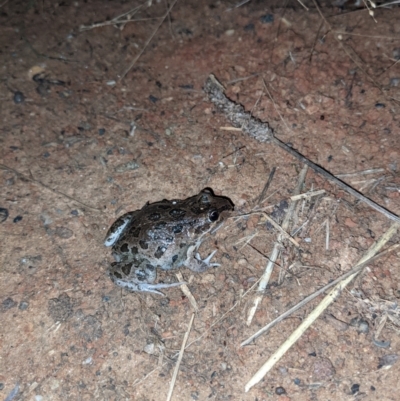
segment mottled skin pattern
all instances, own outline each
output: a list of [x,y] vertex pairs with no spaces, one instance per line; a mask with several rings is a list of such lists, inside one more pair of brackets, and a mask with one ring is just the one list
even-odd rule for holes
[[161,284],[154,283],[157,275],[157,268],[164,270],[177,269],[183,265],[196,272],[203,272],[210,268],[220,265],[209,262],[216,251],[212,252],[206,259],[202,260],[196,252],[203,240],[203,236],[208,233],[216,226],[221,223],[228,213],[234,206],[228,198],[220,196],[215,196],[211,189],[205,188],[199,194],[184,200],[164,200],[150,204],[146,204],[142,209],[127,213],[116,220],[107,233],[105,245],[112,246],[113,254],[115,261],[108,269],[108,274],[114,283],[131,291],[141,291],[162,294],[159,289],[180,285],[183,283]]

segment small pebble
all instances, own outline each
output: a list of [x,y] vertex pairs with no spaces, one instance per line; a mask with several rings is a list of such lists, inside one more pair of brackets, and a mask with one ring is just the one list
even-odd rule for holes
[[386,107],[384,103],[376,103],[375,106],[376,109],[382,109]]
[[104,128],[100,128],[98,131],[98,133],[101,137],[102,136],[104,135],[106,130]]
[[264,16],[260,17],[260,19],[261,23],[266,24],[268,24],[274,22],[274,15],[272,14],[265,14]]
[[280,386],[275,389],[275,393],[278,395],[281,395],[286,394],[286,390],[282,387]]
[[19,215],[17,216],[13,219],[14,224],[15,223],[16,223],[20,222],[23,218],[21,215]]
[[159,99],[156,97],[152,95],[151,96],[150,94],[149,99],[152,103],[156,103]]
[[15,104],[19,104],[24,102],[25,101],[25,97],[23,93],[19,91],[15,91],[17,92],[14,92],[13,100]]
[[354,395],[359,392],[360,386],[359,384],[353,384],[351,387],[351,391],[353,395]]
[[356,317],[350,320],[350,326],[352,326],[356,328],[358,332],[359,333],[363,333],[365,334],[369,332],[369,325],[367,321],[359,317]]
[[19,309],[23,311],[28,309],[29,306],[28,302],[22,301],[21,301],[19,305]]

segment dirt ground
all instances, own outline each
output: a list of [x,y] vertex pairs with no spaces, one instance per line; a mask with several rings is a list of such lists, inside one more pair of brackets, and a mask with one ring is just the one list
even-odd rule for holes
[[[318,11],[313,2],[273,2],[199,1],[153,2],[119,1],[1,1],[0,7],[0,129],[1,196],[0,201],[1,268],[0,273],[0,398],[4,400],[166,400],[181,345],[195,308],[179,287],[164,290],[166,296],[126,292],[112,283],[105,272],[113,256],[103,244],[105,233],[119,215],[160,199],[184,199],[207,187],[231,199],[236,209],[221,229],[200,247],[201,255],[217,248],[216,260],[221,266],[198,275],[185,268],[180,270],[198,306],[171,399],[177,400],[399,400],[400,252],[392,251],[371,262],[257,384],[245,393],[246,383],[323,299],[321,295],[244,348],[240,343],[304,298],[351,269],[364,254],[394,223],[309,169],[300,193],[325,189],[322,195],[305,197],[297,203],[288,231],[297,243],[280,239],[280,254],[252,321],[247,323],[261,277],[280,232],[267,222],[265,213],[281,224],[303,164],[272,144],[258,142],[232,127],[224,114],[219,114],[202,89],[211,72],[225,85],[227,96],[273,128],[277,137],[392,212],[400,215],[400,7],[376,8],[372,17],[364,5],[353,9],[347,1],[341,8],[323,3]],[[158,281],[177,282],[174,272],[159,274]],[[262,201],[260,196],[273,168],[276,172]],[[390,238],[385,249],[399,241],[398,233]]]

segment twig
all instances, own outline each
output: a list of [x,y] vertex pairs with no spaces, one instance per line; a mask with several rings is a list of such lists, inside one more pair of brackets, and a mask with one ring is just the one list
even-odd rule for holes
[[352,177],[356,177],[361,175],[365,175],[379,173],[386,171],[382,168],[377,168],[375,169],[369,169],[358,172],[349,173],[337,174],[336,177],[341,178]]
[[[335,287],[317,306],[313,311],[298,327],[291,335],[247,383],[245,387],[245,392],[247,392],[265,376],[269,371],[312,324],[327,308],[330,304],[334,302],[341,293],[344,288],[362,271],[360,270],[351,274],[346,278],[338,283]],[[360,260],[356,267],[364,263],[376,255],[376,254],[390,239],[397,231],[400,227],[400,223],[394,223],[378,242],[374,243]]]
[[270,173],[267,181],[258,199],[257,204],[258,205],[260,205],[264,200],[267,192],[272,181],[276,171],[276,167],[273,167]]
[[172,395],[174,388],[174,387],[179,370],[180,364],[182,360],[187,341],[189,336],[195,315],[195,313],[193,313],[187,330],[184,337],[179,355],[175,368],[171,382],[169,392],[166,400],[169,401],[171,400]]
[[224,93],[224,88],[220,82],[216,79],[214,75],[210,75],[206,81],[204,89],[208,95],[210,100],[219,110],[223,112],[235,127],[241,128],[244,133],[263,143],[270,142],[278,146],[302,162],[310,167],[317,173],[332,182],[351,195],[392,220],[400,223],[400,217],[365,196],[347,184],[336,177],[328,171],[313,162],[301,154],[291,147],[274,136],[273,131],[268,124],[257,119],[246,112],[243,106],[235,103],[226,97]]
[[83,206],[96,211],[101,212],[101,209],[96,208],[86,204],[64,193],[52,188],[49,186],[37,180],[32,177],[25,176],[25,175],[12,168],[2,164],[0,164],[0,169],[2,169],[10,171],[14,173],[21,178],[26,180],[37,184],[58,195],[60,195],[64,197],[82,205]]
[[198,310],[198,306],[196,300],[190,291],[190,290],[186,284],[184,279],[181,273],[179,272],[175,273],[175,274],[179,281],[180,282],[182,283],[180,287],[181,290],[186,296],[189,300],[193,308],[197,313]]
[[120,80],[122,80],[133,67],[137,61],[141,56],[144,52],[147,47],[165,20],[175,5],[177,1],[178,0],[174,0],[163,17],[162,17],[160,22],[156,28],[150,36],[143,47],[128,67],[123,73],[121,76]]

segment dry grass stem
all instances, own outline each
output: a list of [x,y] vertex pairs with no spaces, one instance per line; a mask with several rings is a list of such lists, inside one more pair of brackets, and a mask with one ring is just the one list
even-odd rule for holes
[[330,228],[329,219],[326,219],[325,223],[326,227],[325,245],[325,249],[328,250],[329,250],[330,234]]
[[234,131],[239,132],[237,131],[242,131],[242,129],[240,128],[230,127],[226,126],[228,127],[219,127],[220,130],[229,131]]
[[121,81],[133,67],[137,61],[141,56],[161,26],[175,5],[177,1],[178,0],[174,0],[164,15],[161,19],[160,23],[157,26],[146,42],[143,47],[135,57],[128,67],[122,74],[120,78]]
[[190,290],[186,284],[184,279],[181,273],[179,272],[175,273],[175,274],[179,281],[180,282],[185,282],[179,287],[189,300],[193,308],[197,313],[198,309],[198,305],[195,299]]
[[195,313],[193,313],[183,340],[177,363],[176,364],[171,382],[169,392],[166,400],[169,401],[171,400],[176,380],[178,374],[181,361],[182,361],[183,355],[186,345],[191,329],[195,315]]
[[322,195],[326,193],[326,191],[324,190],[319,190],[315,191],[312,191],[296,195],[290,196],[290,200],[295,201],[297,201],[301,199],[309,199],[312,197]]
[[[78,29],[82,32],[83,31],[91,30],[92,29],[109,25],[113,25],[115,26],[119,24],[123,24],[125,25],[126,23],[134,21],[132,18],[147,2],[145,2],[145,3],[130,10],[122,14],[121,14],[109,21],[99,22],[101,23],[95,23],[87,26],[83,25]],[[123,20],[124,16],[126,19]]]
[[[245,386],[245,392],[247,392],[265,376],[269,371],[302,335],[313,323],[337,298],[348,284],[360,273],[361,268],[358,270],[339,282],[331,291],[317,306],[280,347],[256,373]],[[400,223],[394,223],[389,229],[378,241],[373,244],[356,265],[357,270],[362,265],[374,257],[377,253],[390,239],[394,235],[400,227]]]
[[385,169],[381,168],[377,168],[375,169],[369,169],[358,172],[349,173],[337,174],[336,177],[342,179],[340,178],[345,178],[356,177],[362,175],[366,175],[378,173],[381,173],[385,171]]

